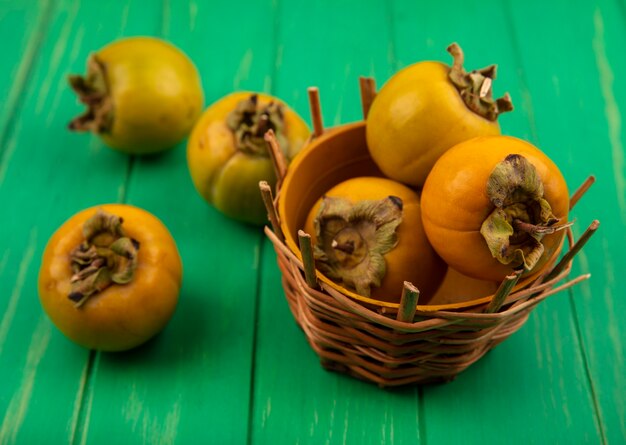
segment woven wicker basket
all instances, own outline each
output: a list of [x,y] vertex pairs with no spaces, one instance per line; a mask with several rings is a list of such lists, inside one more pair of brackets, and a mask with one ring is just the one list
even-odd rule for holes
[[[567,247],[562,246],[560,260],[556,255],[539,274],[519,281],[519,275],[513,274],[501,283],[476,283],[471,280],[444,284],[445,294],[457,293],[454,303],[438,301],[436,295],[430,305],[416,305],[417,294],[411,285],[406,283],[400,304],[387,303],[362,297],[338,286],[315,270],[309,236],[300,231],[309,208],[327,189],[349,177],[380,174],[368,154],[365,139],[364,122],[351,124],[324,131],[321,122],[316,89],[309,89],[315,130],[313,140],[288,169],[271,134],[267,137],[279,179],[275,200],[267,184],[261,185],[272,228],[266,227],[266,234],[274,246],[285,292],[291,312],[326,369],[337,371],[386,387],[422,383],[449,381],[522,326],[535,306],[547,297],[590,277],[586,274],[569,280],[572,259],[599,226],[595,220],[575,244],[571,231],[567,229]],[[572,206],[593,182],[591,177],[571,198]],[[322,158],[335,167],[322,172],[312,168]],[[364,115],[370,101],[364,94]],[[479,294],[490,286],[495,292]]]

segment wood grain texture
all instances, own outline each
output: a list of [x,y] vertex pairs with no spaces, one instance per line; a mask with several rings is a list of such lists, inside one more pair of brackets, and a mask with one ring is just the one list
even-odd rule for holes
[[[581,345],[596,404],[598,422],[603,439],[608,443],[622,443],[626,437],[626,388],[624,380],[624,352],[626,348],[626,331],[619,327],[619,316],[626,308],[618,277],[623,268],[621,254],[626,247],[623,231],[626,224],[626,195],[624,155],[625,131],[623,125],[623,105],[626,98],[626,89],[619,80],[626,72],[626,65],[622,56],[626,39],[624,28],[626,21],[618,4],[613,1],[552,3],[545,15],[533,13],[535,6],[532,1],[525,7],[516,6],[513,12],[518,35],[528,36],[531,22],[545,30],[541,40],[561,43],[552,45],[563,50],[553,52],[543,74],[528,68],[530,91],[535,99],[538,135],[546,146],[554,147],[553,156],[574,181],[579,183],[590,173],[597,175],[597,182],[576,207],[574,215],[579,221],[576,232],[580,234],[591,219],[596,217],[602,223],[598,232],[584,249],[576,264],[576,271],[592,273],[592,281],[573,290],[571,302],[581,340]],[[526,67],[541,57],[536,37],[530,35],[519,48]],[[558,27],[548,26],[551,17],[562,16],[575,9],[578,13]]]
[[[0,100],[3,105],[0,111],[0,156],[4,151],[6,134],[13,122],[20,103],[20,99],[31,75],[33,64],[37,58],[49,23],[51,8],[51,2],[47,0],[38,1],[34,0],[22,1],[6,0],[0,9],[0,41],[11,43],[3,45],[2,60],[3,68],[0,72]],[[15,30],[21,30],[17,34]]]
[[90,353],[72,344],[56,330],[42,312],[37,296],[37,277],[42,251],[47,239],[61,223],[82,208],[102,202],[115,201],[120,187],[125,179],[127,160],[103,147],[89,136],[69,134],[66,130],[67,121],[78,111],[73,97],[66,85],[66,76],[71,68],[82,71],[89,48],[81,49],[80,44],[86,31],[86,23],[106,16],[106,11],[82,12],[76,2],[57,2],[48,14],[47,31],[41,42],[40,55],[31,64],[30,82],[26,85],[14,118],[8,120],[2,162],[0,166],[0,200],[8,211],[3,213],[0,232],[0,245],[9,253],[0,282],[3,340],[0,353],[2,388],[0,411],[5,413],[0,435],[0,443],[39,443],[45,440],[60,443],[72,442],[80,407],[85,368]]
[[[101,355],[94,375],[88,421],[85,425],[85,443],[144,441],[150,443],[243,443],[247,440],[259,258],[262,230],[231,221],[204,202],[194,189],[187,166],[185,142],[160,156],[134,159],[131,174],[126,186],[126,200],[153,213],[163,221],[176,240],[183,262],[183,285],[176,313],[164,332],[144,347],[124,354]],[[243,15],[232,15],[232,4],[166,2],[151,12],[152,22],[132,15],[127,23],[143,23],[146,33],[166,38],[186,52],[196,65],[202,77],[207,103],[211,103],[235,89],[263,90],[273,72],[275,42],[266,25],[273,22],[275,12],[270,2],[257,2]],[[223,38],[237,28],[237,37],[227,42]],[[145,9],[154,4],[146,1]]]
[[288,443],[311,444],[372,444],[421,443],[419,398],[419,389],[414,387],[396,391],[382,390],[373,385],[324,370],[320,364],[319,358],[308,345],[303,333],[295,323],[277,283],[281,277],[275,265],[275,254],[269,242],[263,249],[263,269],[256,353],[254,397],[251,440],[254,444]]
[[[508,443],[576,443],[581,439],[593,443],[601,439],[593,405],[593,395],[585,373],[585,365],[576,331],[576,319],[566,295],[559,295],[540,305],[522,329],[448,385],[424,388],[426,443],[494,443],[505,437]],[[454,40],[464,49],[467,69],[479,68],[494,63],[498,63],[498,75],[494,85],[494,95],[499,96],[508,91],[512,96],[516,110],[499,118],[504,133],[530,140],[539,146],[544,147],[538,137],[535,97],[528,88],[527,72],[543,73],[538,69],[544,58],[537,57],[526,65],[519,54],[519,40],[511,27],[512,15],[503,2],[468,3],[463,8],[463,14],[451,14],[436,5],[408,6],[396,9],[397,54],[400,61],[428,59],[450,62],[444,48]],[[494,38],[488,39],[474,31],[476,23],[483,23]],[[455,428],[444,427],[454,417]],[[540,416],[528,416],[529,412],[542,412]],[[556,152],[548,147],[545,151],[551,156]],[[585,401],[578,405],[574,400]],[[565,177],[570,176],[565,168]]]
[[[161,443],[280,444],[595,443],[618,444],[626,442],[626,329],[620,318],[626,307],[619,281],[624,265],[626,214],[626,83],[626,3],[622,0],[528,2],[504,1],[425,3],[406,0],[228,2],[123,0],[109,3],[66,0],[1,0],[0,5],[0,39],[3,43],[0,97],[0,203],[0,345],[0,443]],[[521,330],[449,384],[387,390],[324,370],[295,323],[284,298],[274,252],[260,230],[231,221],[205,203],[193,188],[187,168],[184,142],[163,155],[134,159],[106,148],[96,136],[68,133],[66,123],[82,109],[66,84],[66,74],[83,72],[88,53],[119,37],[142,34],[166,38],[186,52],[200,69],[207,105],[234,90],[257,90],[280,96],[310,123],[307,86],[319,86],[324,122],[327,127],[362,119],[358,76],[373,76],[380,87],[396,70],[423,59],[451,62],[445,46],[456,40],[465,50],[468,69],[498,63],[495,95],[510,91],[517,110],[501,117],[502,132],[533,141],[558,163],[572,192],[591,173],[598,179],[573,211],[577,236],[596,217],[602,226],[575,261],[574,273],[592,273],[591,280],[541,303]],[[45,242],[62,222],[79,210],[103,202],[126,202],[148,209],[164,222],[176,239],[184,263],[183,286],[177,311],[164,331],[142,347],[119,355],[89,352],[67,341],[45,316],[37,299],[37,274]]]
[[[256,444],[287,443],[312,444],[337,444],[352,443],[367,444],[420,443],[420,425],[417,388],[396,392],[383,391],[374,386],[323,370],[317,357],[309,347],[301,330],[296,326],[285,301],[271,243],[266,241],[263,250],[263,265],[257,338],[251,442]],[[306,87],[315,86],[319,88],[325,127],[362,119],[359,92],[359,75],[386,77],[393,71],[390,65],[390,35],[386,20],[389,10],[385,2],[370,2],[366,9],[357,1],[344,2],[286,2],[281,4],[279,27],[280,68],[277,74],[275,93],[286,100],[303,116],[309,117]],[[301,392],[293,388],[307,388]]]

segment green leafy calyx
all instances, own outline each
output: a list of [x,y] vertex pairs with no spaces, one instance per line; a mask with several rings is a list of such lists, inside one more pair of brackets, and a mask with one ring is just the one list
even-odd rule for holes
[[269,129],[273,130],[279,146],[286,153],[288,149],[288,141],[284,134],[285,121],[283,105],[275,101],[271,101],[264,106],[260,106],[259,99],[257,94],[251,94],[248,98],[240,101],[227,117],[226,124],[233,133],[237,149],[247,153],[252,154],[269,157],[269,154],[264,136]]
[[487,195],[495,208],[482,224],[480,232],[483,236],[493,257],[503,264],[507,264],[517,269],[532,270],[544,252],[543,237],[569,226],[569,224],[558,225],[559,220],[553,213],[550,205],[544,197],[543,184],[534,166],[524,157],[518,154],[511,154],[495,167],[487,181]]
[[449,78],[458,91],[466,105],[473,112],[491,121],[496,121],[500,114],[506,112],[511,111],[513,107],[509,94],[507,93],[501,98],[493,100],[492,83],[496,76],[496,65],[491,65],[487,67],[469,72],[465,71],[463,66],[464,62],[464,56],[463,52],[458,44],[453,43],[446,49],[453,57],[453,64],[449,73]]
[[84,241],[71,252],[70,257],[73,274],[71,278],[72,289],[68,297],[74,303],[75,307],[80,307],[92,296],[115,284],[126,284],[131,282],[137,267],[139,242],[127,236],[122,226],[123,220],[119,216],[107,213],[100,209],[95,214],[85,222],[82,229]]
[[364,296],[370,296],[372,287],[379,287],[386,272],[385,254],[393,249],[398,243],[396,230],[402,220],[402,200],[394,195],[381,200],[364,200],[353,203],[348,199],[336,197],[324,197],[314,222],[316,234],[316,243],[314,253],[317,268],[332,280]]

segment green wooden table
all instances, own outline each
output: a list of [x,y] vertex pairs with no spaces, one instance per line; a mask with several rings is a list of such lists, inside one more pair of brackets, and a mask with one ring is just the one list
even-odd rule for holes
[[[40,443],[389,444],[506,443],[619,444],[626,443],[626,293],[618,281],[626,270],[626,121],[626,0],[433,2],[403,1],[158,1],[0,0],[0,296],[0,443]],[[449,384],[389,390],[323,370],[290,313],[282,291],[274,251],[261,230],[232,222],[205,204],[193,188],[187,168],[184,143],[159,157],[131,158],[108,149],[94,136],[67,132],[66,123],[81,110],[65,79],[69,73],[83,73],[87,54],[120,36],[151,35],[168,39],[189,54],[201,72],[207,105],[233,90],[260,90],[280,96],[308,119],[307,86],[320,88],[324,121],[328,126],[360,120],[358,75],[373,76],[380,85],[400,68],[424,58],[450,62],[444,48],[455,40],[463,46],[470,68],[499,63],[496,93],[511,92],[517,110],[500,118],[503,132],[531,140],[559,164],[572,190],[592,173],[598,180],[574,211],[576,236],[596,217],[602,223],[600,229],[576,260],[573,273],[592,273],[591,279],[540,304],[524,327]],[[125,202],[145,208],[160,218],[175,236],[184,262],[184,280],[178,308],[167,328],[151,342],[135,350],[117,354],[90,352],[71,343],[54,327],[39,306],[36,283],[42,252],[49,235],[68,217],[83,208],[107,202]]]

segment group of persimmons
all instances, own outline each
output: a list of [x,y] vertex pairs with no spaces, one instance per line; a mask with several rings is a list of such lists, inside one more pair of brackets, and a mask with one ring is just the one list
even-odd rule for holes
[[[309,212],[304,229],[312,237],[316,269],[333,282],[360,295],[383,301],[398,302],[404,282],[410,282],[421,291],[420,303],[426,303],[435,294],[449,267],[470,278],[498,282],[515,271],[526,276],[537,273],[558,250],[568,218],[569,198],[566,182],[555,164],[540,150],[525,140],[499,134],[498,114],[513,110],[509,96],[494,100],[492,93],[495,66],[468,72],[464,69],[462,49],[454,43],[447,48],[453,59],[452,65],[426,60],[397,71],[377,92],[365,120],[368,151],[383,176],[354,177],[326,191]],[[275,184],[276,177],[264,135],[271,129],[287,161],[295,158],[311,136],[306,122],[278,98],[263,93],[235,92],[215,102],[202,113],[204,97],[201,79],[192,61],[174,45],[156,38],[136,37],[116,41],[89,55],[86,76],[71,76],[68,80],[87,110],[69,124],[72,130],[96,132],[109,147],[131,155],[148,155],[169,149],[188,136],[187,153],[189,171],[197,191],[207,202],[232,219],[255,225],[265,224],[268,215],[259,192],[259,181]],[[87,348],[112,351],[130,349],[150,339],[166,325],[177,306],[183,267],[174,239],[158,218],[140,208],[124,204],[103,204],[81,211],[64,223],[52,236],[44,252],[39,277],[40,302],[54,323],[67,337]]]

